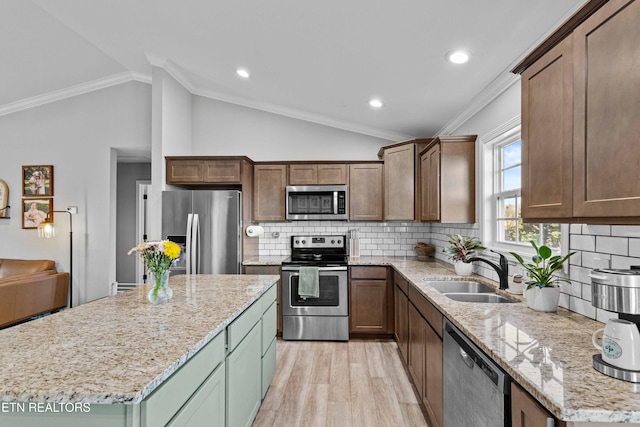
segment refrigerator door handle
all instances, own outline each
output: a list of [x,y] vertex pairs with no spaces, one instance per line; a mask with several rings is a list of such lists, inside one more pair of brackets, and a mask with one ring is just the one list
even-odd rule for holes
[[192,232],[193,218],[193,214],[188,214],[187,221],[186,231],[185,236],[186,234],[186,244],[185,251],[186,255],[185,259],[186,265],[186,274],[191,274],[191,268],[192,246]]
[[200,261],[200,235],[199,218],[199,214],[193,214],[194,218],[193,223],[193,243],[192,241],[193,249],[192,268],[194,274],[198,274],[201,270]]

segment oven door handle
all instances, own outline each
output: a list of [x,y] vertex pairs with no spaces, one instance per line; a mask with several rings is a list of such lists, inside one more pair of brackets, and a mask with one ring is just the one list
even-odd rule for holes
[[[334,267],[319,267],[319,273],[322,273],[328,271],[347,271],[347,267],[345,266],[338,266]],[[295,266],[283,266],[281,267],[282,271],[286,271],[299,272],[300,268],[301,267]],[[297,276],[297,273],[293,273],[296,274]]]

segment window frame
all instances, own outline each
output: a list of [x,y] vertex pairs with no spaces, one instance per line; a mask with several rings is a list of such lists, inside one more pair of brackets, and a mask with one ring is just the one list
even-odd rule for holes
[[[520,116],[518,116],[480,138],[479,158],[481,178],[481,193],[478,201],[484,205],[480,207],[482,225],[481,230],[482,241],[487,248],[504,254],[515,263],[515,259],[508,252],[516,252],[522,256],[526,262],[531,262],[531,258],[535,253],[534,249],[528,244],[507,242],[498,240],[498,196],[504,197],[510,195],[521,198],[521,188],[503,191],[499,191],[502,178],[498,172],[502,171],[500,157],[501,148],[511,143],[521,140],[521,125]],[[569,229],[569,224],[561,224],[562,239],[559,251],[554,249],[554,254],[566,255],[568,253]],[[568,273],[568,263],[564,263],[564,272]],[[490,253],[484,253],[491,257]]]

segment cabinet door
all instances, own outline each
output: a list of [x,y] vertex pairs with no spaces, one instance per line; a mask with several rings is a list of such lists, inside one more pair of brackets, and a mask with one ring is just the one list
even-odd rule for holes
[[203,161],[199,160],[186,160],[168,159],[166,166],[167,167],[166,174],[166,181],[168,184],[191,183],[201,183],[203,180]]
[[316,185],[318,182],[318,166],[315,164],[293,164],[289,166],[289,185]]
[[387,280],[352,280],[350,284],[350,313],[349,317],[350,323],[350,332],[355,333],[386,333],[388,329],[387,314],[388,313],[387,306],[388,302],[387,295]]
[[203,426],[220,427],[225,427],[225,365],[221,364],[211,375],[171,421],[167,426],[172,427]]
[[317,183],[323,185],[348,185],[348,168],[346,164],[318,164],[318,178]]
[[403,361],[406,365],[408,358],[408,326],[408,298],[402,291],[399,286],[394,286],[395,294],[395,308],[394,312],[395,324],[395,338]]
[[240,160],[208,160],[203,162],[203,181],[207,183],[228,183],[241,184],[241,164]]
[[426,408],[431,421],[430,426],[439,427],[443,427],[443,344],[442,340],[438,335],[428,324],[425,328],[425,370],[424,393],[423,402]]
[[412,303],[408,303],[408,310],[409,335],[408,344],[408,369],[414,384],[421,398],[424,398],[424,379],[425,357],[425,328],[429,326]]
[[522,98],[522,124],[521,128],[522,146],[522,217],[527,219],[568,218],[572,217],[572,196],[573,88],[572,38],[569,36],[535,63],[522,74],[521,80]]
[[287,172],[286,165],[256,165],[254,168],[254,193],[253,198],[254,216],[253,221],[285,221],[285,194],[287,178]]
[[408,144],[384,150],[384,208],[385,212],[384,216],[385,220],[404,220],[413,221],[415,217],[415,144]]
[[256,416],[261,402],[262,392],[262,381],[261,324],[259,321],[251,330],[242,341],[226,359],[227,385],[226,405],[227,411],[227,426],[234,427],[250,426]]
[[[514,381],[511,385],[512,424],[513,427],[544,427],[551,425],[558,427],[566,426],[566,422],[557,421],[552,415],[517,384]],[[551,423],[547,422],[551,419]]]
[[349,170],[349,219],[356,221],[383,221],[383,183],[382,164],[373,163],[371,164],[351,164]]
[[640,74],[638,70],[638,59],[640,55],[640,1],[612,0],[603,5],[600,9],[574,30],[573,36],[574,68],[574,186],[573,212],[575,217],[638,217],[640,210],[640,176],[638,142],[640,131]]
[[438,221],[440,218],[440,145],[436,144],[421,156],[422,200],[421,216],[423,221]]

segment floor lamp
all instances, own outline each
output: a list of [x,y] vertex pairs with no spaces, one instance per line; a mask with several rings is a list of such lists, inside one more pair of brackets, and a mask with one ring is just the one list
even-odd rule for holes
[[[73,226],[72,215],[77,213],[77,207],[68,207],[67,210],[61,211],[52,211],[52,213],[65,213],[69,214],[69,258],[70,262],[69,267],[69,308],[72,308],[73,304],[73,286],[72,282],[73,264]],[[46,218],[38,227],[38,236],[41,238],[53,238],[56,234],[54,224],[48,213]]]

